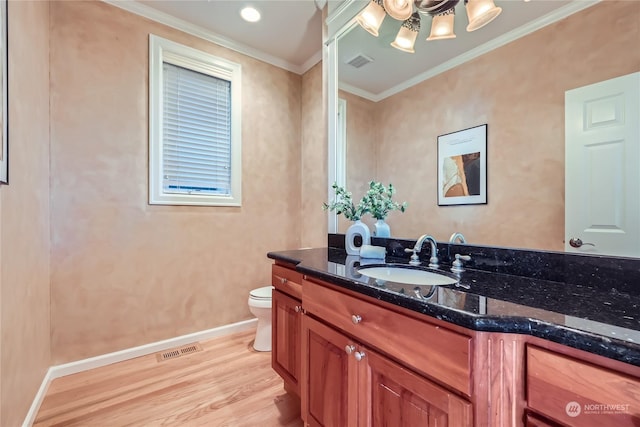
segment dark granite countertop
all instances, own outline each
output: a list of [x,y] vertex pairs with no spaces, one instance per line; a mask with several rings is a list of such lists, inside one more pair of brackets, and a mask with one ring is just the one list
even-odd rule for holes
[[[609,284],[597,285],[586,279],[578,284],[469,268],[460,275],[458,285],[430,287],[376,281],[358,273],[356,267],[362,264],[382,263],[377,260],[361,259],[357,256],[347,256],[343,249],[314,248],[267,253],[269,258],[295,264],[301,273],[327,281],[350,290],[473,330],[480,331],[527,334],[631,364],[640,367],[640,296],[621,286],[622,291]],[[407,263],[408,259],[387,257],[386,263]],[[442,265],[439,270],[450,274],[449,265]]]

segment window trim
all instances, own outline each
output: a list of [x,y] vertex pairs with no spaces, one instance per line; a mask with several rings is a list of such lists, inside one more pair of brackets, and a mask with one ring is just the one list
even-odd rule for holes
[[[242,173],[241,134],[241,65],[151,34],[150,34],[149,39],[149,204],[170,205],[223,206],[241,207]],[[165,193],[163,189],[162,177],[163,165],[163,66],[165,62],[223,79],[231,81],[231,195]]]

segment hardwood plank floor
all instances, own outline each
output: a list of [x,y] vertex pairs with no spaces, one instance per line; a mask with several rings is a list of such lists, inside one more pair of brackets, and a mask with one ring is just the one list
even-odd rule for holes
[[155,355],[149,355],[53,380],[38,413],[34,426],[90,426],[95,427],[146,426],[276,427],[301,427],[299,399],[284,391],[282,379],[271,369],[271,352],[255,352],[252,347],[254,332],[250,331],[202,342],[203,351],[184,355],[158,363]]

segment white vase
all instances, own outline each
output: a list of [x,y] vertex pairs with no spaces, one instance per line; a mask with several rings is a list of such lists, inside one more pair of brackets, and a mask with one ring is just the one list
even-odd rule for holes
[[362,240],[362,245],[370,245],[370,231],[367,225],[362,222],[361,220],[357,220],[347,229],[345,237],[345,249],[348,255],[359,255],[360,251],[360,247],[355,245],[355,240],[356,236],[360,236]]
[[382,219],[379,219],[374,225],[375,229],[373,235],[376,237],[385,237],[387,238],[391,236],[390,229],[389,225]]

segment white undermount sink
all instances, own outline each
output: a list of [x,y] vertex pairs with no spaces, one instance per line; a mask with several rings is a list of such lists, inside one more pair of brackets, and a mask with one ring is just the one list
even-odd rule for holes
[[428,285],[432,286],[443,285],[450,285],[458,283],[458,280],[449,276],[420,268],[406,265],[366,265],[358,268],[357,271],[363,275],[371,278],[393,282],[414,285]]

